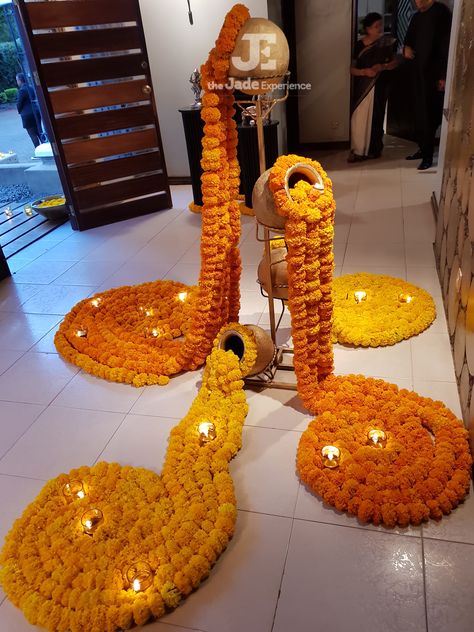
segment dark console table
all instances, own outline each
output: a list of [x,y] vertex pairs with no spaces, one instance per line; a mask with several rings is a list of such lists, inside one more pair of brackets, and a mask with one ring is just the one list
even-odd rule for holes
[[[241,191],[245,196],[245,203],[248,207],[252,207],[252,192],[254,185],[260,174],[257,135],[257,130],[255,125],[240,124],[237,125],[239,141],[238,148],[238,158],[241,170]],[[201,142],[203,134],[203,128],[204,124],[201,118],[199,108],[186,107],[179,110],[182,116],[187,148],[188,158],[191,176],[194,202],[202,206],[201,183],[200,179],[202,172],[200,163],[202,148]],[[277,131],[278,121],[271,121],[264,125],[264,133],[267,169],[271,167],[279,156]]]

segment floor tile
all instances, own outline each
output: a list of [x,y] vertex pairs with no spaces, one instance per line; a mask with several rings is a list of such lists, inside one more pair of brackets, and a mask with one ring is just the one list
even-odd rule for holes
[[41,353],[58,353],[54,343],[55,334],[56,334],[58,327],[55,327],[50,331],[34,345],[31,349],[31,351]]
[[44,409],[44,407],[40,405],[0,401],[0,458],[7,452],[22,435],[34,422]]
[[11,274],[14,274],[27,265],[33,261],[35,257],[31,256],[32,257],[27,258],[20,256],[22,253],[13,256],[8,259],[8,266]]
[[[24,510],[36,497],[44,485],[44,481],[23,477],[0,475],[0,502],[2,509],[0,513],[0,545],[3,546],[3,540],[9,531],[15,520],[21,516]],[[0,614],[0,629],[5,632],[10,632],[10,628],[2,627],[2,617]]]
[[101,379],[80,371],[61,392],[54,401],[54,405],[95,410],[127,413],[140,396],[142,389],[137,388],[127,384],[116,383]]
[[101,461],[117,462],[123,465],[128,465],[136,467],[144,467],[155,472],[160,473],[162,469],[167,448],[170,431],[178,424],[177,420],[154,416],[134,415],[127,415],[124,421],[98,458]]
[[364,187],[360,186],[355,205],[355,213],[371,211],[379,209],[385,209],[399,207],[402,205],[402,198],[399,184],[393,183],[387,184],[379,184],[368,187]]
[[[87,238],[79,240],[72,238],[68,238],[39,255],[38,263],[61,261],[77,262],[87,255],[97,247],[98,242]],[[41,239],[39,243],[43,242]]]
[[41,284],[48,284],[56,279],[73,265],[74,261],[63,260],[59,261],[33,261],[29,264],[23,267],[13,276],[16,283]]
[[442,292],[436,267],[417,266],[407,265],[407,281],[421,287],[429,292],[433,294],[439,294]]
[[124,414],[73,409],[54,406],[50,406],[44,412],[6,455],[0,461],[0,474],[18,475],[47,480],[76,467],[93,464],[124,418]]
[[0,375],[6,371],[11,366],[23,355],[24,351],[4,350],[0,350]]
[[231,463],[231,472],[236,489],[237,503],[239,509],[276,515],[292,517],[296,502],[299,483],[295,471],[296,450],[300,437],[300,433],[259,427],[245,426],[243,434],[243,446],[239,454]]
[[409,241],[405,244],[406,254],[406,260],[407,266],[422,267],[428,267],[436,270],[433,246],[432,241],[414,242]]
[[63,274],[54,281],[54,284],[79,286],[83,285],[96,287],[100,285],[117,270],[117,262],[103,261],[95,261],[93,262],[81,261],[76,263]]
[[418,378],[425,381],[435,381],[454,382],[455,378],[451,348],[448,334],[426,332],[421,335],[415,337],[411,339],[413,366],[413,373],[414,379]]
[[167,386],[163,387],[159,386],[145,387],[142,392],[139,398],[133,406],[130,412],[134,414],[157,416],[176,419],[181,419],[186,415],[192,403],[198,392],[201,382],[201,371],[195,371],[186,373],[172,378]]
[[30,299],[25,302],[22,307],[25,313],[48,314],[54,314],[65,315],[80,301],[95,293],[96,286],[91,286],[81,285],[77,286],[71,285],[50,285],[44,287]]
[[264,309],[268,306],[268,302],[259,291],[241,291],[241,304],[239,320],[242,324],[256,324],[258,323]]
[[433,242],[435,238],[435,234],[436,224],[431,204],[429,201],[424,203],[406,206],[403,209],[404,235],[406,241],[428,241]]
[[353,373],[365,375],[369,377],[398,378],[412,378],[411,352],[410,341],[403,341],[392,346],[373,348],[353,347],[336,344],[334,347],[335,369],[336,373],[341,375]]
[[471,482],[470,493],[464,502],[457,507],[450,515],[443,517],[441,521],[437,522],[432,520],[423,526],[423,537],[437,540],[444,540],[474,545],[474,495],[473,486]]
[[359,214],[353,215],[350,231],[348,238],[348,242],[357,242],[369,245],[374,241],[381,243],[402,243],[404,238],[403,221],[403,213],[401,207],[396,208],[379,209]]
[[15,311],[21,311],[21,305],[36,294],[44,286],[16,283],[11,277],[10,279],[6,279],[0,283],[0,311],[14,312]]
[[1,376],[0,385],[0,400],[41,404],[46,405],[50,403],[78,371],[77,367],[67,363],[55,354],[48,354],[29,352],[23,356]]
[[120,267],[104,281],[98,289],[98,291],[104,291],[108,289],[125,285],[133,285],[140,284],[157,280],[164,278],[172,278],[167,273],[170,265],[161,263],[139,262],[132,258]]
[[342,274],[353,274],[361,272],[384,275],[402,279],[406,279],[406,269],[404,264],[396,266],[389,267],[381,266],[359,266],[357,267],[350,264],[350,259],[348,259],[348,263],[343,266],[342,270]]
[[369,630],[384,630],[388,632],[425,632],[425,617],[421,542],[417,539],[357,529],[346,529],[339,527],[295,520],[288,555],[273,632],[312,632],[316,630],[365,632]]
[[312,417],[304,408],[296,392],[269,388],[259,391],[246,389],[246,394],[249,407],[249,412],[245,422],[245,426],[253,426],[283,430],[305,431]]
[[33,626],[28,623],[21,610],[17,608],[6,599],[0,608],[0,629],[10,632],[31,632],[35,630],[39,632],[44,632],[44,629],[37,626]]
[[430,200],[434,187],[434,181],[430,178],[424,178],[420,177],[415,179],[411,179],[408,181],[404,180],[401,185],[402,199],[403,206],[408,206],[426,203]]
[[239,512],[235,534],[227,549],[218,561],[207,581],[178,608],[163,621],[211,632],[271,632],[276,602],[283,570],[291,526],[291,519],[244,512]]
[[424,397],[428,397],[437,401],[441,401],[460,419],[462,419],[462,415],[458,390],[456,382],[427,381],[415,377],[413,381],[413,390]]
[[426,590],[428,625],[429,632],[471,632],[474,628],[474,609],[472,605],[472,588],[474,561],[474,546],[470,545],[441,542],[426,540],[424,546],[426,570]]
[[59,315],[14,313],[0,312],[0,349],[9,350],[27,351],[57,324],[61,319]]
[[359,267],[364,268],[367,266],[397,267],[405,265],[405,249],[403,243],[381,243],[374,241],[369,246],[365,243],[348,243],[344,261],[345,264],[349,264],[353,267]]

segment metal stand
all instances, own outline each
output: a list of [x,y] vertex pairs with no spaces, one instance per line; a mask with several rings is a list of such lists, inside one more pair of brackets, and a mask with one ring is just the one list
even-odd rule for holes
[[[296,390],[296,384],[281,382],[275,379],[277,371],[294,371],[293,364],[284,364],[284,355],[294,355],[293,349],[277,346],[276,339],[277,331],[284,313],[285,305],[283,299],[279,299],[282,303],[282,311],[278,322],[276,322],[274,289],[272,277],[271,260],[271,240],[280,239],[284,236],[284,231],[276,231],[263,225],[263,240],[259,235],[259,224],[257,220],[257,240],[264,243],[265,261],[265,275],[267,287],[267,297],[269,309],[270,325],[270,334],[276,348],[276,352],[273,361],[262,374],[245,380],[246,384],[251,386],[292,390]],[[259,94],[255,99],[244,101],[239,100],[235,103],[242,109],[246,106],[252,106],[245,108],[248,115],[254,120],[257,128],[260,174],[264,173],[266,169],[264,134],[264,121],[269,115],[276,104],[287,99],[288,95],[288,86],[283,97],[276,99],[271,99]],[[271,237],[273,232],[280,236]],[[263,297],[265,295],[261,289]]]

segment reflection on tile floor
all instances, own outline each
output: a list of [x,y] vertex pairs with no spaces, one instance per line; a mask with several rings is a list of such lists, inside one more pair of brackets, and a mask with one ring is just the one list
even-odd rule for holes
[[[298,480],[295,471],[295,447],[310,418],[293,391],[247,391],[250,409],[244,432],[242,451],[231,465],[240,510],[236,535],[206,582],[177,611],[145,628],[151,632],[316,632],[383,630],[395,632],[473,632],[472,588],[474,576],[474,502],[472,496],[447,519],[421,528],[394,531],[366,526],[321,504]],[[76,301],[117,285],[143,282],[164,277],[195,283],[198,275],[200,218],[185,210],[192,193],[189,186],[173,187],[175,209],[76,234],[66,225],[57,230],[55,241],[39,242],[12,260],[13,278],[0,284],[0,537],[4,536],[14,519],[41,488],[42,481],[72,467],[104,459],[160,471],[170,430],[186,412],[200,385],[200,370],[174,378],[167,387],[134,388],[100,381],[63,362],[53,346],[54,331],[66,310]],[[337,205],[335,240],[338,274],[364,270],[396,275],[427,288],[442,309],[432,250],[434,223],[429,201],[436,173],[420,174],[402,159],[407,152],[403,144],[389,147],[381,161],[347,166],[343,152],[329,152],[319,157],[333,179]],[[352,349],[336,346],[336,372],[355,371],[379,377],[446,402],[458,416],[460,412],[445,318],[441,311],[432,329],[416,338],[386,349]],[[269,325],[268,308],[254,280],[262,248],[255,242],[252,218],[244,217],[242,240],[243,271],[241,321]],[[0,606],[0,632],[27,632],[33,628],[7,600]],[[285,315],[281,337],[290,335],[289,320]]]

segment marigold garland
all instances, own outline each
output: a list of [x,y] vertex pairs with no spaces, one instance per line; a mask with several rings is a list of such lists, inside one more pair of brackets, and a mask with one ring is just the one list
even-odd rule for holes
[[[336,509],[357,515],[360,520],[390,527],[416,525],[429,518],[439,519],[458,505],[469,491],[471,459],[466,431],[461,423],[444,405],[382,381],[360,376],[332,376],[331,344],[332,315],[333,225],[335,208],[331,184],[319,163],[296,156],[280,157],[271,172],[269,181],[278,211],[286,217],[285,238],[288,248],[289,307],[292,318],[292,332],[295,352],[294,363],[299,394],[308,410],[317,416],[301,437],[297,455],[297,469],[303,482]],[[434,316],[433,300],[425,291],[397,279],[361,274],[342,278],[335,283],[335,334],[367,336],[368,325],[353,315],[369,312],[371,304],[377,308],[371,325],[380,327],[369,332],[372,338],[379,332],[379,341],[393,340],[395,335],[409,336],[407,320],[400,315],[410,313],[412,332],[416,324],[420,331],[430,324]],[[288,169],[299,161],[312,165],[320,174],[324,183],[324,193],[319,192],[304,181],[298,182],[288,196],[285,190],[285,176]],[[341,452],[338,468],[325,467],[321,451],[324,446],[335,446]],[[388,436],[387,445],[381,449],[369,443],[368,432],[374,429],[383,430]],[[356,303],[354,299],[354,291],[366,291],[368,300]],[[399,303],[400,293],[415,297],[411,303]],[[393,314],[394,304],[397,309],[399,332],[395,334]],[[379,331],[388,325],[392,327],[385,336]],[[340,307],[348,294],[350,307]],[[382,301],[390,301],[387,311]],[[393,313],[388,321],[388,309]]]
[[[239,360],[232,352],[214,349],[208,359],[202,386],[186,417],[172,431],[161,475],[143,469],[102,462],[92,467],[81,467],[48,482],[34,502],[29,505],[7,536],[0,560],[0,580],[10,600],[23,611],[29,622],[55,632],[111,632],[143,624],[174,608],[208,576],[212,566],[225,548],[234,531],[237,512],[232,479],[229,473],[229,462],[241,447],[242,428],[247,412],[247,408]],[[137,562],[148,562],[153,574],[153,585],[137,594],[125,579],[126,569]],[[103,511],[103,520],[91,537],[83,533],[81,526],[81,515],[91,507]],[[83,482],[86,497],[68,503],[62,493],[63,485],[75,478]],[[216,437],[203,443],[199,435],[199,426],[205,420],[215,425]]]
[[[238,198],[239,210],[241,215],[250,216],[255,216],[253,209],[245,205],[245,202]],[[199,214],[202,212],[202,205],[197,204],[193,201],[188,204],[189,209],[192,213]]]
[[[354,514],[363,522],[383,524],[387,527],[417,525],[429,518],[439,519],[453,510],[469,492],[471,459],[466,431],[462,424],[445,405],[383,381],[361,376],[329,376],[319,387],[311,406],[319,413],[302,435],[297,454],[297,469],[303,482],[336,509]],[[333,445],[341,449],[340,465],[332,470],[324,466],[320,450],[326,445]],[[368,444],[368,432],[371,428],[383,430],[387,435],[387,444],[383,449]]]
[[[388,276],[363,273],[356,273],[335,278],[333,287],[334,305],[333,340],[342,343],[373,347],[391,345],[417,334],[428,328],[436,316],[435,304],[429,293],[422,289],[401,279]],[[355,300],[354,292],[365,291],[367,296],[359,303]]]
[[[100,377],[135,385],[167,383],[169,375],[201,366],[210,352],[215,335],[225,323],[238,318],[240,307],[240,292],[239,285],[241,270],[239,244],[241,231],[238,199],[240,170],[237,158],[237,131],[234,119],[234,98],[231,90],[216,87],[226,84],[232,52],[240,29],[250,16],[247,7],[238,4],[226,15],[222,29],[206,63],[201,68],[203,94],[201,114],[204,124],[203,148],[201,163],[203,173],[201,178],[203,199],[201,243],[201,265],[197,297],[188,313],[191,321],[183,333],[185,338],[168,345],[159,343],[160,353],[156,352],[156,341],[151,338],[130,338],[128,328],[121,330],[115,312],[110,313],[109,308],[119,302],[124,303],[124,294],[134,291],[129,287],[115,289],[108,292],[94,318],[90,318],[87,301],[80,302],[66,317],[55,338],[57,349],[67,360]],[[166,291],[165,282],[156,281],[152,288],[157,292],[153,302],[156,307]],[[76,336],[78,322],[87,322],[87,336]],[[96,342],[100,344],[100,350],[96,349]],[[147,322],[144,315],[142,326]]]

